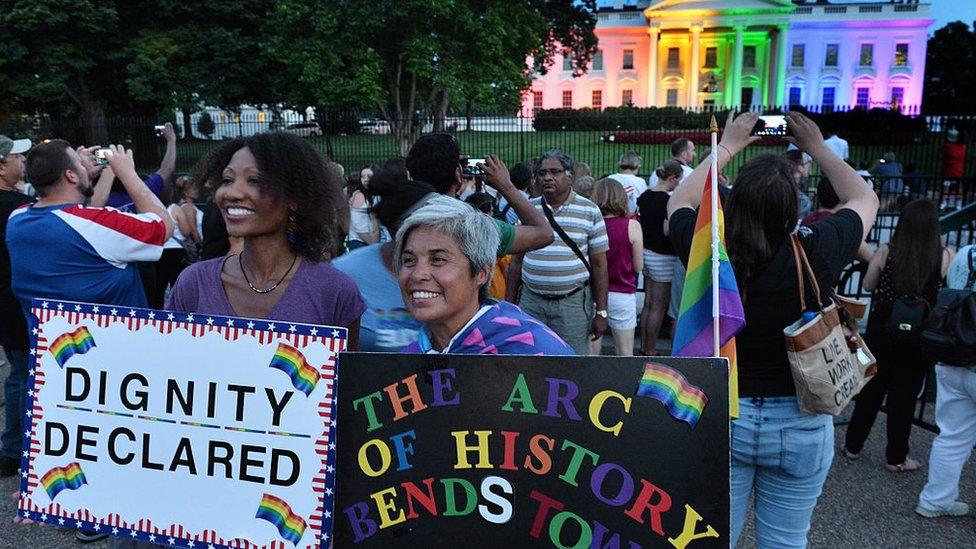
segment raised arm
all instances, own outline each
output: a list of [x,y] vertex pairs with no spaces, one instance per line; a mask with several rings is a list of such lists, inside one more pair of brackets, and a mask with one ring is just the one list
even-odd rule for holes
[[529,203],[525,197],[514,185],[511,181],[508,169],[497,155],[488,155],[485,162],[482,166],[485,172],[485,179],[487,184],[498,191],[509,203],[521,222],[516,228],[515,238],[510,248],[510,253],[521,253],[545,247],[552,243],[554,239],[552,228],[543,214]]
[[101,172],[93,190],[93,195],[90,197],[88,205],[92,207],[103,207],[107,204],[114,176],[114,172],[110,166],[106,166]]
[[157,215],[164,223],[166,227],[166,241],[173,233],[173,220],[159,199],[139,177],[135,170],[132,150],[127,150],[121,145],[113,145],[109,147],[112,153],[109,157],[109,164],[121,182],[132,199],[136,210],[140,213],[151,213]]
[[861,218],[863,230],[862,240],[867,237],[868,233],[874,224],[879,205],[878,197],[860,175],[850,166],[826,146],[820,130],[813,121],[797,112],[792,112],[786,115],[787,123],[793,136],[786,139],[798,146],[803,151],[811,155],[820,167],[823,174],[829,178],[841,203],[839,207],[853,210]]
[[[718,149],[718,170],[721,171],[734,155],[759,138],[750,136],[759,115],[753,112],[746,112],[734,118],[730,111],[720,140]],[[704,184],[711,165],[711,155],[706,155],[701,162],[674,191],[667,208],[669,219],[675,211],[684,208],[695,208],[699,206]]]
[[177,140],[175,132],[171,123],[168,122],[164,124],[163,136],[166,142],[165,152],[159,168],[157,172],[163,180],[164,184],[164,188],[171,183],[171,180],[175,170],[176,165],[177,151],[176,142]]

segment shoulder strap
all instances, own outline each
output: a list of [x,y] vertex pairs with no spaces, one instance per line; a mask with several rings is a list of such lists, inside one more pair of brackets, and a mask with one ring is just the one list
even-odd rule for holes
[[804,280],[807,277],[810,281],[817,301],[816,305],[817,309],[822,309],[822,301],[820,288],[799,237],[795,234],[791,234],[791,245],[793,250],[796,266],[801,308],[801,312],[806,310],[806,290]]
[[976,256],[976,245],[971,245],[968,256],[968,262],[969,272],[965,289],[972,289],[974,283],[976,283]]
[[563,241],[583,263],[592,278],[592,270],[588,260],[577,245],[558,223],[555,219],[552,211],[543,195],[540,199],[541,206],[548,221],[552,227]]

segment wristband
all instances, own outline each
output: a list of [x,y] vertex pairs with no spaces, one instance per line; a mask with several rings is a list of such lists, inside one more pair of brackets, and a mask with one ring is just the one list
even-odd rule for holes
[[719,142],[718,147],[719,147],[727,152],[730,160],[733,156],[733,155],[729,149],[725,146],[720,143]]

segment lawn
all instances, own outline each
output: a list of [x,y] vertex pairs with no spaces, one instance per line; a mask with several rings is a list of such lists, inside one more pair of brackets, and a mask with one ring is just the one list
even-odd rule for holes
[[[669,145],[632,145],[601,142],[601,132],[593,131],[532,132],[499,132],[477,131],[456,133],[463,152],[472,157],[483,157],[488,154],[498,154],[508,164],[521,160],[529,160],[547,150],[559,148],[570,154],[575,160],[589,163],[596,177],[616,172],[619,155],[633,148],[645,158],[641,173],[648,174],[670,156]],[[310,138],[311,143],[322,152],[330,156],[350,170],[374,163],[379,163],[395,155],[396,151],[392,135],[360,135]],[[939,175],[941,158],[939,135],[921,135],[914,145],[891,147],[904,165],[915,164],[917,172],[922,175]],[[178,170],[187,172],[205,152],[215,147],[218,141],[194,140],[180,142],[178,152]],[[852,146],[850,153],[852,162],[871,161],[885,153],[885,147],[879,146]],[[762,152],[783,152],[786,146],[785,141],[782,147],[751,147],[725,172],[733,178],[740,164],[749,157]],[[970,147],[966,175],[976,175],[975,147]],[[703,154],[707,148],[698,143],[698,153]]]

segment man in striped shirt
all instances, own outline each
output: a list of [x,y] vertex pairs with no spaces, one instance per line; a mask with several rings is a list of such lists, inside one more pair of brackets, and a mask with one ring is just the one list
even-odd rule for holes
[[[576,250],[559,235],[559,231],[553,226],[555,236],[552,244],[514,257],[508,269],[507,299],[520,305],[524,311],[543,322],[553,330],[580,355],[588,354],[590,339],[597,340],[607,331],[608,276],[606,255],[609,243],[602,214],[594,203],[572,191],[573,159],[561,151],[550,151],[541,156],[536,173],[536,183],[542,192],[542,197],[532,199],[531,203],[538,209],[551,208],[553,219],[575,246]],[[519,293],[520,285],[525,289]]]

